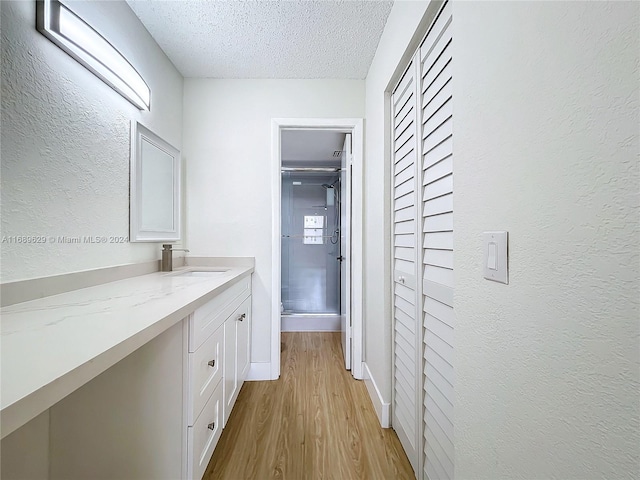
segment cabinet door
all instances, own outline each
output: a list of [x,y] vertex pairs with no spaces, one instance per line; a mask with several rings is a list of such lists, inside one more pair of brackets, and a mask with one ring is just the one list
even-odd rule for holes
[[223,426],[225,426],[229,417],[238,387],[237,382],[238,377],[237,374],[236,349],[238,326],[239,322],[234,314],[225,321],[224,328],[224,361],[223,366],[224,370],[223,383],[223,394],[224,398],[223,413]]
[[235,311],[226,321],[224,327],[225,344],[224,353],[224,423],[225,426],[249,368],[249,359],[250,351],[249,347],[250,327],[250,315],[251,297],[248,297]]
[[251,314],[251,296],[244,303],[241,309],[246,314],[246,318],[242,322],[238,322],[236,355],[238,366],[238,383],[240,388],[247,376],[250,365],[250,336]]

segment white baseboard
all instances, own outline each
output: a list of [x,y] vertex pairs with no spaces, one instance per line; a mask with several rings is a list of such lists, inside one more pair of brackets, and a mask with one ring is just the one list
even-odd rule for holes
[[333,332],[341,330],[341,316],[317,316],[307,315],[303,316],[289,315],[283,315],[281,318],[281,332]]
[[249,369],[246,380],[249,381],[266,381],[271,380],[271,363],[254,363],[252,362]]
[[365,361],[363,364],[364,381],[368,392],[381,425],[384,428],[390,428],[390,403],[384,402],[383,398],[369,369]]

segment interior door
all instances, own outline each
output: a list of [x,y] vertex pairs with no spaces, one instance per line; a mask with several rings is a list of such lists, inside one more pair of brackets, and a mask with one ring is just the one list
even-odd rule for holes
[[393,224],[393,318],[394,352],[392,425],[399,438],[415,472],[419,471],[420,416],[421,404],[419,397],[422,383],[420,346],[421,340],[418,312],[417,256],[419,232],[417,217],[420,200],[416,191],[417,164],[419,144],[416,137],[417,126],[416,79],[415,64],[412,61],[392,96],[393,126],[392,186],[393,200],[392,218]]
[[454,478],[454,406],[455,402],[454,345],[455,314],[453,301],[454,297],[454,190],[452,54],[452,8],[450,0],[443,5],[419,51],[422,74],[420,104],[423,110],[422,133],[422,189],[423,209],[422,213],[423,233],[423,300],[422,304],[424,333],[424,390],[423,395],[424,417],[424,478],[450,480]]
[[351,234],[351,170],[352,166],[351,134],[346,134],[342,155],[340,185],[340,215],[341,219],[340,224],[341,238],[340,259],[341,263],[340,274],[341,296],[341,332],[342,344],[346,369],[350,370],[352,357],[351,344]]

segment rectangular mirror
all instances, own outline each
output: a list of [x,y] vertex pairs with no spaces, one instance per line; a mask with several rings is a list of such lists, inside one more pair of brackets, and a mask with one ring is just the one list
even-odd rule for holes
[[179,151],[138,122],[132,122],[130,198],[130,242],[163,242],[180,240],[181,229],[180,220],[180,202],[181,196],[180,187],[181,157]]

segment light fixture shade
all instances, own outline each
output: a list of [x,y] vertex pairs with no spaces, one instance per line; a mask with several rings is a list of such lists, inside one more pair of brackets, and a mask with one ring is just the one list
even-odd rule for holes
[[45,36],[110,86],[138,108],[144,110],[150,110],[150,89],[142,77],[121,53],[93,28],[59,0],[37,0],[37,29]]

